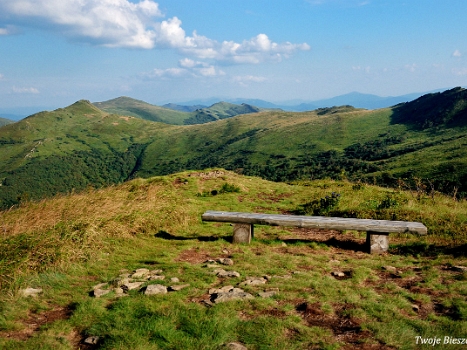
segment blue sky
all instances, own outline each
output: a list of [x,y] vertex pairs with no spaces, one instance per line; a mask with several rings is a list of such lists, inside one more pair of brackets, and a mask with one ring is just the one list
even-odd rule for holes
[[290,100],[317,100],[356,91],[384,96],[392,96],[467,85],[467,0],[141,0],[0,0],[0,110],[17,107],[42,106],[49,108],[63,107],[83,98],[96,102],[125,95],[156,104],[211,97],[244,98],[259,98],[274,102]]

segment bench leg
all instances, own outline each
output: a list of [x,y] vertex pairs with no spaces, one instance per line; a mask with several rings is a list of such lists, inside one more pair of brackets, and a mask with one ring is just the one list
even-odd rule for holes
[[233,227],[233,243],[250,243],[252,238],[254,234],[254,229],[253,225],[249,224],[234,224]]
[[372,254],[378,254],[387,252],[389,247],[389,243],[388,234],[386,233],[367,231],[366,245],[369,253]]

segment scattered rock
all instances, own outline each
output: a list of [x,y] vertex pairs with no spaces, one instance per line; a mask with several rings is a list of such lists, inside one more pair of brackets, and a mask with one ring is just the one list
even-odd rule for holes
[[236,342],[232,342],[225,345],[226,348],[232,350],[248,350],[247,347],[240,343]]
[[345,277],[345,273],[341,271],[333,271],[331,274],[335,277]]
[[169,286],[168,290],[171,291],[179,291],[185,288],[190,286],[190,284],[181,284],[183,285],[179,285]]
[[204,261],[204,263],[209,264],[216,264],[216,261],[212,259],[207,259],[209,260]]
[[164,280],[165,278],[165,276],[161,275],[151,275],[148,279],[149,281],[158,280]]
[[242,286],[251,285],[259,285],[264,284],[268,281],[265,278],[261,277],[248,277],[247,280],[239,284]]
[[130,282],[123,285],[121,285],[121,289],[122,289],[126,292],[130,291],[131,290],[137,289],[145,282]]
[[283,247],[287,247],[287,244],[284,242],[282,242],[281,245]]
[[179,283],[180,282],[179,278],[175,277],[173,277],[169,280],[173,283]]
[[240,275],[238,272],[234,271],[226,271],[222,269],[217,269],[213,272],[219,277],[240,277]]
[[28,287],[28,288],[21,290],[20,293],[25,297],[35,297],[43,292],[43,290],[39,288],[34,288]]
[[335,259],[333,259],[329,261],[329,263],[336,264],[340,264],[340,261]]
[[396,267],[390,266],[383,266],[382,269],[392,273],[397,273],[397,271]]
[[158,284],[154,284],[152,285],[148,285],[144,290],[144,295],[167,294],[167,289],[165,286]]
[[270,281],[272,278],[273,277],[269,275],[265,275],[262,277],[268,281]]
[[458,272],[467,272],[467,267],[463,266],[453,266],[452,265],[451,270]]
[[234,289],[234,286],[229,285],[221,288],[213,288],[209,289],[208,294],[214,294],[218,293],[229,292],[229,291]]
[[91,345],[95,345],[98,344],[100,337],[96,336],[92,336],[87,338],[82,342],[85,344]]
[[223,265],[232,266],[234,263],[232,259],[228,258],[222,258],[218,259],[218,262]]
[[285,279],[289,279],[293,277],[290,275],[284,275],[282,276],[273,276],[274,278]]
[[413,311],[418,312],[420,308],[418,305],[414,304],[410,305],[412,306]]
[[146,276],[150,274],[150,270],[146,268],[142,268],[135,270],[135,271],[131,276],[131,278],[137,279],[141,278],[145,278]]
[[233,288],[226,292],[219,292],[212,294],[212,296],[211,301],[215,303],[226,302],[226,301],[242,299],[254,299],[253,295],[250,294],[243,291],[242,289],[238,288]]
[[224,249],[223,248],[222,253],[226,254],[230,254],[230,251],[228,249]]
[[100,289],[94,289],[93,292],[93,296],[97,298],[98,298],[111,292],[111,290],[107,289],[108,290]]

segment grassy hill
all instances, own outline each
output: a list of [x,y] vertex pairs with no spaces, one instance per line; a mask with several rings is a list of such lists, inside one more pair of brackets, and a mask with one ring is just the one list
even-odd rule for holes
[[[25,200],[85,189],[89,186],[99,187],[124,181],[133,178],[169,174],[188,169],[202,169],[212,167],[221,167],[247,175],[258,176],[275,181],[311,180],[321,178],[346,179],[401,188],[417,188],[422,192],[442,191],[458,198],[466,197],[467,190],[467,128],[463,123],[449,121],[429,127],[415,127],[410,119],[412,104],[377,110],[362,110],[348,106],[324,108],[309,112],[297,113],[278,111],[262,111],[219,120],[212,123],[182,126],[150,122],[142,119],[109,114],[86,101],[80,101],[71,106],[51,112],[39,113],[17,123],[3,127],[0,131],[0,208],[6,208]],[[454,111],[449,120],[462,120],[463,88],[434,95],[424,100],[427,104],[434,103],[432,99],[447,96]],[[225,111],[229,105],[223,104],[220,110]],[[441,118],[438,112],[431,118]]]
[[[133,180],[120,185],[29,203],[2,213],[0,247],[0,348],[9,349],[225,349],[230,342],[242,343],[250,349],[418,349],[417,336],[425,339],[436,335],[463,339],[467,328],[466,273],[461,269],[467,265],[466,248],[466,204],[440,194],[418,198],[416,192],[386,189],[370,185],[357,186],[347,181],[319,180],[293,185],[271,182],[218,169],[185,172],[167,176]],[[256,225],[254,241],[249,245],[231,245],[232,228],[229,224],[202,223],[199,216],[206,210],[220,210],[275,213],[293,212],[332,193],[341,193],[339,201],[328,210],[328,215],[355,215],[359,217],[388,217],[421,221],[429,228],[429,236],[421,238],[409,235],[391,235],[389,255],[373,256],[362,252],[366,234],[355,232],[318,231]],[[143,282],[138,289],[129,290],[121,297],[113,291],[99,298],[92,296],[95,287],[109,289],[140,268],[157,270],[162,279]],[[209,290],[228,285],[243,289],[252,295],[252,299],[209,304]],[[234,261],[232,266],[216,265],[226,270],[239,272],[240,277],[227,278],[217,277],[205,261],[228,257]],[[153,284],[168,286],[186,285],[182,290],[150,296],[143,295],[141,288]],[[266,275],[269,280],[262,285],[242,285],[249,276],[260,278]],[[37,297],[23,297],[24,290],[29,287],[43,290]],[[88,337],[98,337],[96,346],[83,344]],[[264,290],[276,291],[272,297],[259,297]],[[445,344],[442,349],[457,349],[459,345]],[[333,277],[335,271],[343,271],[344,277]]]
[[200,124],[232,117],[241,114],[252,113],[260,111],[259,108],[246,104],[238,105],[225,102],[220,102],[205,108],[201,108],[191,111],[182,111],[171,108],[166,108],[153,105],[127,97],[120,97],[115,99],[103,102],[97,102],[93,104],[100,109],[109,113],[132,116],[147,120],[161,122],[176,125],[181,125]]
[[1,118],[0,116],[0,127],[5,126],[3,125],[7,125],[10,124],[15,122],[13,121],[5,118]]
[[193,124],[202,124],[208,122],[216,121],[222,119],[230,118],[234,116],[245,114],[249,114],[258,112],[262,109],[246,104],[237,105],[235,104],[224,102],[219,102],[209,107],[196,110],[197,111],[192,112],[192,116],[184,121],[184,124],[188,125]]
[[103,102],[95,102],[94,105],[100,109],[109,113],[121,115],[131,116],[147,120],[177,125],[182,125],[185,119],[189,118],[187,113],[157,106],[138,100],[127,97],[120,97],[118,98]]

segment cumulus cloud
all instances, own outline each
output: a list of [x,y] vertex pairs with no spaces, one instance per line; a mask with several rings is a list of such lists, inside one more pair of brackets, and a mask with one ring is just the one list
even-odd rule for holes
[[157,3],[150,0],[144,0],[137,3],[132,3],[127,0],[49,0],[45,1],[35,0],[0,0],[0,12],[12,19],[19,25],[47,28],[59,28],[60,32],[72,38],[111,47],[126,47],[153,48],[155,32],[149,28],[153,17],[162,16]]
[[39,94],[39,90],[37,88],[31,87],[26,88],[24,87],[20,88],[16,87],[13,87],[12,91],[15,93],[24,94]]
[[456,49],[452,54],[453,57],[462,57],[462,53],[458,50]]
[[[182,21],[176,17],[160,21],[156,19],[163,16],[157,3],[152,0],[141,0],[137,2],[131,2],[127,0],[49,0],[45,1],[37,0],[0,0],[0,16],[4,16],[14,24],[27,27],[37,27],[59,31],[70,38],[102,46],[113,47],[139,48],[143,49],[162,48],[174,49],[183,54],[201,59],[210,59],[227,63],[258,63],[268,60],[274,60],[279,61],[298,51],[310,50],[309,44],[278,43],[272,42],[266,34],[261,34],[240,43],[229,41],[218,42],[194,31],[190,37],[182,27]],[[8,35],[8,27],[0,30],[0,34]]]
[[197,61],[193,60],[189,58],[185,58],[179,61],[179,67],[170,68],[164,69],[155,69],[149,73],[145,74],[145,77],[151,79],[164,78],[168,79],[179,78],[198,78],[202,77],[209,78],[225,75],[225,72],[213,65],[211,65],[205,62]]

